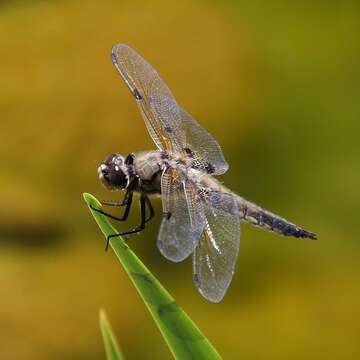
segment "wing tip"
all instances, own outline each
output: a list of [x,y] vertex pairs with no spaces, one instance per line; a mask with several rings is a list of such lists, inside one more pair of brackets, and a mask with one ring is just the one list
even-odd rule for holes
[[110,53],[111,59],[114,64],[118,64],[119,54],[119,53],[121,50],[134,51],[131,47],[127,45],[122,43],[117,43],[119,44],[115,44],[111,49]]
[[111,49],[111,53],[117,52],[116,51],[116,50],[121,49],[131,49],[130,46],[126,45],[128,44],[120,43],[116,43],[118,44],[113,45]]
[[166,240],[165,242],[161,240],[158,237],[157,241],[157,245],[158,249],[163,256],[168,260],[175,263],[178,263],[183,261],[191,255],[191,252],[190,254],[186,253],[181,253],[176,247],[166,246]]
[[193,272],[193,281],[195,285],[195,286],[201,295],[208,301],[212,303],[220,303],[223,299],[228,288],[229,284],[228,285],[224,291],[219,292],[215,294],[210,291],[206,291],[202,286],[199,273]]

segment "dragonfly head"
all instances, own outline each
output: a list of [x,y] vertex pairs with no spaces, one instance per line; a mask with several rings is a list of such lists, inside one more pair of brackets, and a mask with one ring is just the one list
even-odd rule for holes
[[97,169],[100,180],[105,187],[111,190],[119,190],[124,189],[128,186],[129,182],[129,165],[125,163],[124,157],[118,154],[110,154],[105,160]]

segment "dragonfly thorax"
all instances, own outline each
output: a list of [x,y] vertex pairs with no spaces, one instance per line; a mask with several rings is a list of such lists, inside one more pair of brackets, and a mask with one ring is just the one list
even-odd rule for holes
[[110,154],[105,160],[97,169],[100,180],[105,187],[111,190],[118,190],[125,189],[129,184],[132,171],[131,170],[131,165],[126,163],[125,158],[118,154]]

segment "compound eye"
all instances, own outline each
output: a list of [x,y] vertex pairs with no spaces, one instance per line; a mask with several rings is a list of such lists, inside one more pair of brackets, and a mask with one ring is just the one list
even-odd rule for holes
[[102,169],[102,171],[101,172],[104,177],[107,177],[109,173],[108,169]]
[[110,154],[103,163],[108,166],[113,166],[117,165],[118,166],[122,166],[124,163],[124,159],[121,155],[117,154]]
[[110,154],[105,160],[103,163],[103,164],[108,165],[109,165],[114,162],[114,159],[116,159],[116,154]]

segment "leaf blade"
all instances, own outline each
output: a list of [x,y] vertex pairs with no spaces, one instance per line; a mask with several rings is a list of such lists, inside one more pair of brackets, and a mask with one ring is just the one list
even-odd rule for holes
[[[173,298],[132,251],[126,243],[120,238],[117,237],[110,240],[110,245],[138,291],[163,336],[175,359],[204,359],[219,360],[221,357],[212,345],[190,318],[177,304]],[[99,201],[90,194],[84,193],[84,198],[101,230],[106,237],[112,234],[118,233],[105,216],[93,210],[90,206],[101,210],[101,205]]]
[[101,308],[99,316],[100,327],[103,338],[107,360],[123,360],[123,357],[121,353],[120,348],[118,344],[115,336],[113,332],[110,324],[107,318],[105,311]]

